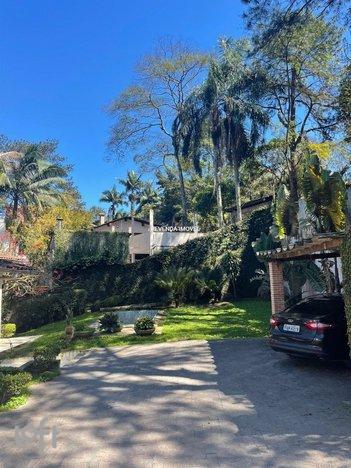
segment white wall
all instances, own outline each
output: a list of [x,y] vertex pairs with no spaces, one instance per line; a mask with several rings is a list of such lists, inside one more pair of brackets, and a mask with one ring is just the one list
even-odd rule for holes
[[152,239],[152,251],[153,253],[161,251],[165,249],[177,246],[183,244],[188,241],[196,238],[204,236],[204,233],[184,232],[153,232]]

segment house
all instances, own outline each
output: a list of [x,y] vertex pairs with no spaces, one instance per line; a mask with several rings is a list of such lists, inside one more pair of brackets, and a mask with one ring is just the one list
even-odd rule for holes
[[[241,207],[243,216],[247,216],[256,210],[270,207],[273,201],[273,197],[272,195],[268,195],[257,199],[252,200],[243,204],[242,205]],[[233,220],[237,219],[236,218],[236,214],[237,208],[236,206],[232,206],[225,209],[226,212],[231,213]]]
[[129,253],[131,262],[144,258],[160,251],[181,245],[190,240],[203,236],[204,234],[199,232],[196,227],[188,226],[183,227],[169,226],[162,226],[154,224],[154,220],[153,210],[150,210],[149,216],[149,220],[141,219],[137,217],[127,216],[115,219],[109,221],[105,221],[105,214],[101,212],[98,226],[94,227],[94,231],[99,232],[114,232],[129,233]]

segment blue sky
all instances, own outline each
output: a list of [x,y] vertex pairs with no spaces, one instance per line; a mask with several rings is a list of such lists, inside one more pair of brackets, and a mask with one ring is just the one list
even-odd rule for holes
[[130,154],[124,164],[106,162],[106,143],[111,120],[103,113],[103,107],[125,87],[133,81],[133,65],[144,53],[148,52],[159,37],[167,35],[181,38],[204,50],[214,50],[218,36],[240,37],[244,32],[241,18],[243,7],[240,0],[138,0],[123,2],[119,0],[1,0],[0,24],[2,35],[0,46],[0,132],[12,139],[26,139],[32,141],[56,138],[60,143],[59,150],[74,165],[73,178],[88,206],[97,205],[101,192],[115,183],[117,178],[122,178],[133,165]]

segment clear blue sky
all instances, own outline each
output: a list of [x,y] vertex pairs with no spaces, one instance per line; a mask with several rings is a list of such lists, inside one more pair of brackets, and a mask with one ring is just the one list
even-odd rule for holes
[[0,132],[12,139],[24,139],[32,141],[56,138],[60,143],[59,150],[74,165],[73,178],[80,191],[87,206],[96,205],[102,191],[114,184],[117,178],[121,178],[133,164],[129,157],[124,165],[106,162],[106,143],[111,122],[103,111],[103,107],[133,80],[133,66],[138,59],[152,48],[155,41],[161,36],[170,35],[184,39],[204,50],[214,50],[218,36],[238,37],[244,33],[241,17],[243,8],[240,0],[130,0],[1,0],[0,28],[2,38],[0,44]]

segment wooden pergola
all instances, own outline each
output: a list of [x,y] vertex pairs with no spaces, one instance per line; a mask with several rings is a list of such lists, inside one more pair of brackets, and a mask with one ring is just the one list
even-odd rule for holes
[[257,252],[257,257],[261,260],[268,261],[270,281],[272,315],[285,309],[283,265],[284,262],[296,260],[315,260],[329,258],[337,259],[340,255],[340,249],[342,241],[345,235],[344,233],[329,233],[327,234],[321,234],[310,239],[297,241],[285,242],[287,246],[261,252]]

